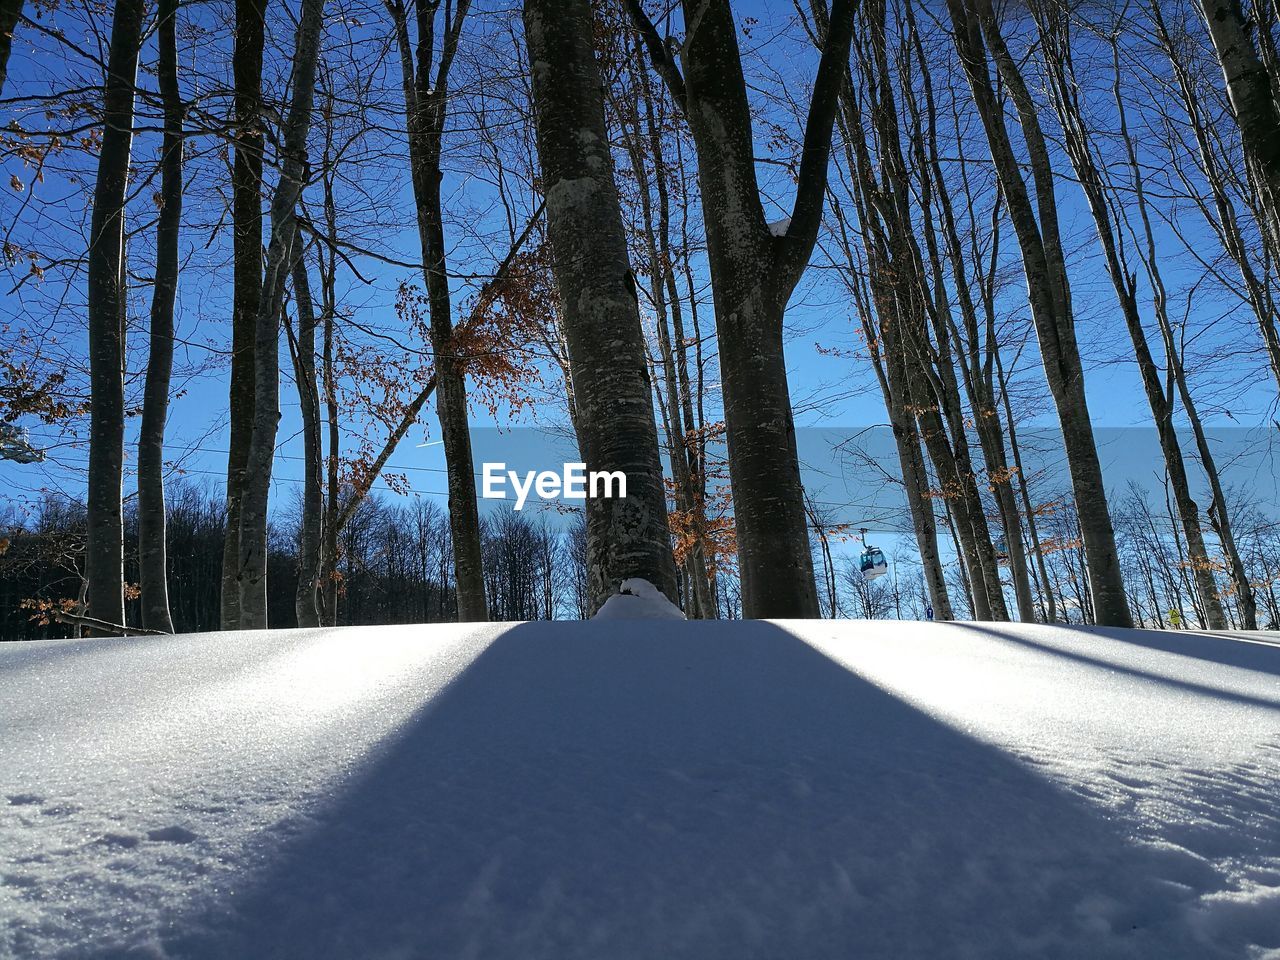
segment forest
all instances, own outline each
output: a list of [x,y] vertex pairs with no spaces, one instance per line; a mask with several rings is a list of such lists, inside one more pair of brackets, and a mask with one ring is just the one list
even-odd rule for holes
[[[1272,448],[1280,436],[1280,0],[118,0],[0,0],[0,219],[4,228],[0,354],[0,639],[448,621],[587,619],[630,581],[646,580],[692,619],[839,618],[1056,622],[1177,629],[1277,629],[1280,538]],[[479,429],[554,431],[586,469],[625,474],[626,495],[536,513],[482,499]],[[844,434],[822,460],[846,480],[833,487],[804,444],[807,427]],[[1139,471],[1118,466],[1139,435],[1153,444]],[[865,438],[878,428],[890,439],[874,454]]]

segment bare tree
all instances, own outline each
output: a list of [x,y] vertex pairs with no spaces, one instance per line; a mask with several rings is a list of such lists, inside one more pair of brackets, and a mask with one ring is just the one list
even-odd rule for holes
[[296,233],[296,212],[306,174],[306,141],[310,126],[323,24],[324,0],[304,0],[298,25],[294,60],[292,101],[283,128],[280,177],[271,201],[271,234],[264,263],[263,281],[255,327],[254,416],[240,504],[240,559],[237,577],[240,588],[240,627],[250,629],[267,628],[267,514],[279,411],[279,352],[280,322],[285,283],[293,263],[291,253]]
[[88,261],[88,321],[91,401],[86,557],[87,613],[98,621],[124,624],[122,480],[124,447],[124,390],[126,285],[125,260],[125,202],[132,146],[135,88],[144,17],[143,0],[121,0],[114,11],[103,99],[103,129],[94,199]]
[[161,0],[158,10],[159,61],[157,71],[163,105],[165,128],[162,142],[160,208],[156,240],[156,261],[149,334],[150,338],[138,456],[139,570],[143,627],[173,632],[167,592],[166,517],[163,472],[164,438],[174,354],[174,311],[179,275],[179,235],[183,200],[182,165],[184,109],[178,83],[177,0]]
[[[1198,507],[1191,493],[1185,462],[1173,419],[1173,397],[1166,395],[1145,331],[1138,303],[1137,275],[1130,269],[1125,238],[1108,198],[1115,195],[1106,172],[1100,164],[1079,96],[1080,82],[1075,71],[1069,19],[1063,10],[1046,3],[1036,11],[1042,54],[1050,81],[1054,104],[1064,135],[1066,152],[1079,181],[1094,220],[1105,264],[1123,314],[1156,428],[1188,550],[1200,602],[1206,613],[1209,629],[1225,629],[1224,616],[1200,524]],[[1117,107],[1123,116],[1123,98],[1117,95]]]
[[478,621],[488,620],[482,566],[480,529],[468,418],[464,362],[454,338],[441,194],[443,144],[450,100],[450,72],[471,0],[446,5],[438,53],[436,20],[441,0],[418,0],[416,6],[416,47],[411,45],[407,13],[403,0],[386,0],[392,16],[401,59],[410,162],[430,314],[428,330],[435,362],[436,404],[446,462],[459,620]]
[[[1032,316],[1049,387],[1057,409],[1084,542],[1093,607],[1100,624],[1126,627],[1132,624],[1108,509],[1104,482],[1085,393],[1084,378],[1059,227],[1052,164],[1035,105],[1016,60],[1006,45],[990,0],[947,0],[956,46],[985,130],[1005,202],[1022,252]],[[1028,152],[1035,198],[1033,202],[1012,144],[989,68],[988,45],[1000,77],[1013,100]]]
[[835,0],[828,22],[820,24],[823,48],[808,112],[791,217],[771,225],[767,220],[757,180],[750,107],[737,39],[738,27],[729,0],[683,0],[686,35],[680,46],[680,65],[637,0],[626,1],[654,62],[689,125],[696,147],[716,313],[724,408],[745,616],[752,617],[815,617],[819,614],[783,347],[785,308],[810,259],[820,229],[837,100],[848,57],[855,7],[853,0]]
[[255,332],[262,287],[262,175],[264,142],[262,80],[267,0],[236,0],[233,61],[234,105],[234,155],[232,177],[233,256],[234,260],[231,359],[229,406],[230,432],[226,487],[227,505],[226,541],[223,558],[221,604],[223,629],[235,629],[241,622],[240,548],[241,506],[250,441],[253,432],[255,368]]

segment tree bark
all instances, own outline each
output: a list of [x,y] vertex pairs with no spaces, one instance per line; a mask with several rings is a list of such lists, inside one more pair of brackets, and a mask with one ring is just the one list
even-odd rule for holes
[[1273,241],[1280,241],[1280,119],[1272,79],[1251,39],[1252,26],[1246,22],[1239,0],[1199,0],[1222,71],[1229,99],[1239,126],[1245,154],[1257,184]]
[[183,198],[182,163],[184,109],[178,83],[178,61],[176,31],[178,0],[161,0],[158,10],[159,55],[157,72],[164,112],[164,130],[161,165],[161,201],[156,239],[156,265],[150,320],[150,340],[138,453],[138,512],[139,568],[143,627],[173,633],[168,597],[165,498],[163,478],[163,450],[174,350],[174,310],[179,273],[179,236]]
[[230,435],[226,489],[227,517],[222,570],[221,623],[222,629],[236,629],[241,621],[240,538],[243,488],[254,417],[255,357],[255,331],[262,289],[262,174],[264,139],[262,109],[262,80],[266,0],[236,0],[233,64],[235,141],[232,175],[233,266],[232,344],[229,403]]
[[22,14],[25,0],[0,0],[0,92],[2,94],[7,73],[7,66],[11,50],[13,33]]
[[684,113],[696,145],[720,353],[722,389],[744,611],[746,617],[817,617],[819,613],[783,346],[785,307],[808,263],[820,225],[833,127],[853,29],[854,6],[851,0],[836,0],[829,21],[822,24],[823,48],[808,114],[791,218],[771,229],[766,220],[756,176],[751,114],[737,39],[738,27],[728,0],[682,0],[687,34],[679,49],[684,75],[636,0],[626,3],[657,67]]
[[124,624],[122,481],[124,449],[124,351],[126,296],[125,277],[125,205],[132,141],[135,87],[144,13],[142,0],[123,0],[115,5],[103,98],[103,129],[91,221],[87,287],[91,406],[85,574],[88,583],[85,612],[96,620]]
[[317,67],[323,27],[324,0],[304,0],[298,25],[294,61],[292,102],[283,129],[280,179],[273,194],[271,206],[271,234],[264,265],[262,288],[255,326],[254,415],[241,500],[238,579],[240,586],[240,629],[263,629],[267,628],[267,540],[269,493],[279,414],[279,342],[281,309],[286,279],[292,265],[292,251],[296,230],[296,211],[306,174],[306,141],[310,126]]
[[[1210,629],[1225,629],[1225,619],[1201,530],[1198,507],[1191,495],[1184,458],[1173,420],[1173,398],[1166,395],[1147,338],[1138,306],[1137,279],[1128,267],[1123,234],[1116,229],[1106,198],[1111,187],[1098,165],[1077,93],[1078,85],[1071,57],[1069,28],[1064,14],[1042,9],[1037,15],[1043,56],[1050,78],[1055,109],[1064,134],[1066,151],[1090,208],[1108,272],[1125,321],[1165,461],[1168,478],[1187,547],[1199,601]],[[1117,72],[1115,92],[1118,112],[1123,126],[1124,105]]]
[[588,470],[623,471],[627,480],[627,497],[595,500],[588,512],[588,574],[592,608],[598,608],[625,578],[645,578],[674,602],[676,588],[660,457],[634,279],[628,263],[626,241],[605,126],[601,81],[593,54],[592,14],[589,0],[525,0],[524,23],[531,73],[537,143],[544,181],[548,227],[570,361],[582,453]]
[[304,477],[297,588],[295,599],[295,609],[299,627],[321,626],[320,572],[321,566],[321,544],[325,517],[319,392],[316,377],[316,318],[300,232],[295,232],[292,274],[298,324],[296,343],[291,340],[291,352],[303,424],[304,458]]
[[454,338],[441,194],[443,141],[449,105],[449,75],[460,33],[469,8],[469,0],[460,0],[451,20],[446,19],[436,68],[435,22],[440,0],[418,0],[416,57],[410,45],[405,7],[397,0],[391,6],[401,54],[409,152],[430,317],[428,330],[436,371],[436,406],[445,458],[459,622],[487,621],[488,613],[482,565],[480,528],[466,394],[466,357],[460,356]]
[[[1022,253],[1031,309],[1047,379],[1061,427],[1084,544],[1095,615],[1101,625],[1128,627],[1132,625],[1104,484],[1085,393],[1083,369],[1076,338],[1063,250],[1060,242],[1051,163],[1034,104],[1017,65],[1005,44],[989,0],[947,0],[959,55],[984,126],[998,178]],[[1015,155],[989,73],[984,37],[1017,111],[1027,145],[1036,197],[1034,207]]]

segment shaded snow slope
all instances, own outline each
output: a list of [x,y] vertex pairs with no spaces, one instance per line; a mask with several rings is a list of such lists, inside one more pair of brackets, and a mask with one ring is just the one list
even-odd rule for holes
[[1280,957],[1280,645],[1217,637],[990,624],[599,622],[595,623],[363,628],[0,645],[0,957],[598,958]]

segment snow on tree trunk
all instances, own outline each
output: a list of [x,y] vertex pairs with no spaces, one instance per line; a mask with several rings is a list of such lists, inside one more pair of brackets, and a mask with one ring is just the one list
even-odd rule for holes
[[123,0],[115,5],[102,106],[103,127],[90,232],[87,289],[91,406],[85,571],[87,614],[98,620],[120,625],[124,623],[122,481],[124,449],[125,277],[125,203],[131,153],[135,87],[144,12],[142,0]]
[[628,263],[626,241],[605,126],[601,83],[592,48],[592,15],[589,0],[525,0],[524,20],[530,65],[538,149],[544,181],[548,228],[576,401],[576,426],[587,470],[621,470],[627,476],[627,497],[595,500],[588,512],[588,577],[593,612],[629,578],[645,579],[669,599],[676,597],[675,573],[666,514],[665,491],[634,278]]

